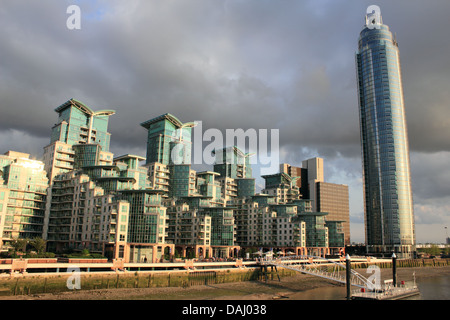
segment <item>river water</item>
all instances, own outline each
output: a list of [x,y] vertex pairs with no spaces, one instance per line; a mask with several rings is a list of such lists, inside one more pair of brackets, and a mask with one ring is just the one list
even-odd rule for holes
[[[411,300],[450,300],[450,276],[439,276],[428,278],[424,278],[416,282],[421,294],[407,299]],[[346,300],[346,286],[341,287],[324,287],[318,288],[296,293],[291,296],[291,299],[302,300]]]
[[420,300],[450,300],[450,276],[438,276],[440,277],[435,277],[424,279],[417,283],[420,293]]

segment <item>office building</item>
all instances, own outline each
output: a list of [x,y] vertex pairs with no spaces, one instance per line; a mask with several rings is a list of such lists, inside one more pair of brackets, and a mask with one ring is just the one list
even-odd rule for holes
[[348,186],[346,185],[337,184],[325,182],[316,182],[316,203],[317,211],[322,212],[327,212],[326,221],[341,221],[343,230],[345,234],[345,244],[350,245],[350,224],[349,193]]
[[341,221],[342,229],[345,234],[345,245],[350,244],[350,224],[349,195],[348,186],[346,185],[325,182],[324,171],[324,160],[318,156],[314,158],[302,161],[302,167],[296,167],[285,163],[280,165],[280,172],[287,174],[297,183],[301,195],[301,199],[307,199],[311,201],[311,211],[322,212],[328,213],[325,218],[328,221]]
[[310,198],[309,194],[308,173],[308,169],[306,168],[299,167],[293,166],[289,164],[283,163],[284,164],[280,164],[280,173],[284,173],[289,175],[289,176],[295,180],[294,182],[295,184],[299,189],[302,198],[306,199]]
[[302,161],[302,168],[307,169],[307,180],[309,195],[308,199],[312,200],[313,211],[318,211],[317,205],[317,201],[316,190],[317,190],[316,185],[317,182],[324,182],[324,170],[323,159],[318,157],[313,158]]
[[393,251],[399,256],[409,257],[413,253],[415,244],[415,229],[410,174],[409,148],[402,83],[402,79],[398,44],[387,25],[383,24],[381,15],[375,14],[366,14],[365,23],[358,40],[358,50],[356,54],[357,78],[362,156],[365,211],[366,243],[369,254],[392,256]]
[[284,163],[280,165],[280,173],[284,173],[290,176],[294,183],[299,189],[300,194],[302,199],[308,199],[312,201],[312,205],[314,210],[318,211],[316,200],[316,194],[317,190],[316,183],[324,181],[324,162],[323,158],[317,157],[302,161],[302,167],[290,166],[292,165]]

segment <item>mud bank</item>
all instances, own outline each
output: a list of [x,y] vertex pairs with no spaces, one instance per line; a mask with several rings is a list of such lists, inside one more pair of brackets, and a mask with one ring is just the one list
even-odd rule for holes
[[[138,288],[83,290],[49,294],[6,296],[0,297],[0,300],[296,300],[296,294],[303,291],[324,287],[343,287],[345,285],[304,274],[295,274],[297,275],[266,281],[262,280],[215,284],[209,285],[199,285],[186,288],[180,287]],[[397,277],[398,281],[408,281],[419,280],[423,278],[446,275],[450,275],[450,266],[439,267],[401,268],[397,269]],[[392,269],[381,269],[381,275],[382,281],[392,278]],[[365,269],[358,269],[358,272],[368,277],[371,274],[365,273]]]

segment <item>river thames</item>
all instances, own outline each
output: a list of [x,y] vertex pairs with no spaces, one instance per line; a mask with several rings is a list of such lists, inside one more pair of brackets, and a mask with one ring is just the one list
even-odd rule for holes
[[[414,296],[407,299],[410,300],[450,300],[450,276],[446,275],[447,276],[440,276],[429,278],[420,279],[416,283],[420,291],[420,295]],[[320,287],[292,294],[289,299],[300,300],[346,300],[346,287]]]

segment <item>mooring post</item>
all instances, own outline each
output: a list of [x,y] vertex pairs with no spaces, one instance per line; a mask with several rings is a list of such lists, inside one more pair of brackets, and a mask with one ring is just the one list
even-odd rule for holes
[[346,258],[346,278],[347,296],[347,300],[351,300],[351,260],[349,255],[347,253]]
[[277,270],[277,266],[275,266],[275,270],[279,281],[281,281],[280,277]]
[[269,281],[268,280],[268,276],[267,274],[268,272],[268,268],[266,264],[264,267],[265,282]]
[[392,261],[393,277],[393,286],[396,287],[397,285],[397,278],[396,261],[397,259],[395,253],[393,253],[392,257]]

